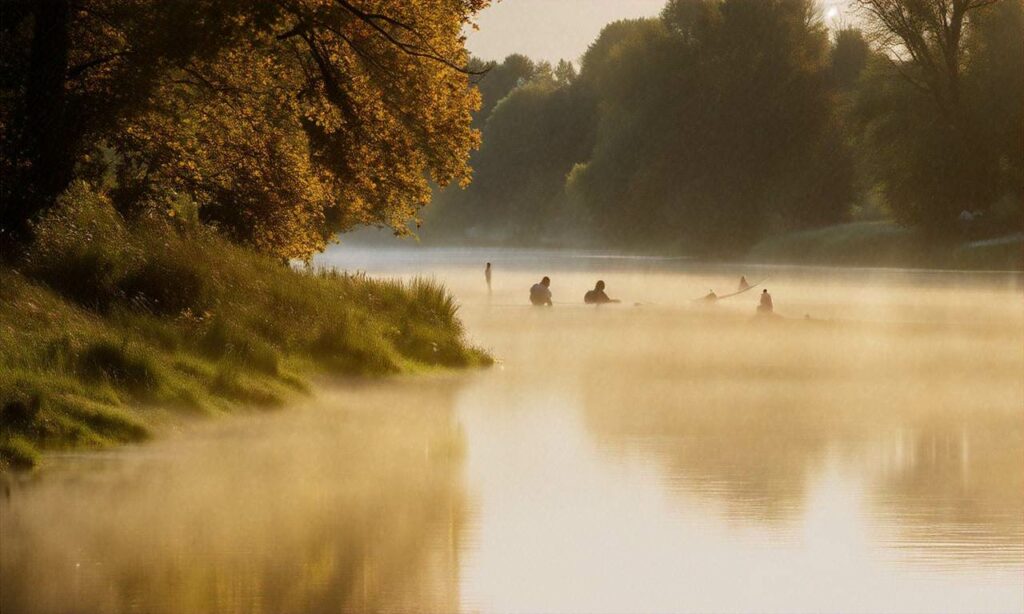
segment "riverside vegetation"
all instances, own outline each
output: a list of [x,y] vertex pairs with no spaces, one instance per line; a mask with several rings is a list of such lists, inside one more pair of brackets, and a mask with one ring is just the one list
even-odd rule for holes
[[435,367],[486,364],[491,358],[466,343],[452,297],[437,283],[421,279],[405,283],[293,268],[286,263],[308,261],[340,233],[364,225],[389,227],[401,235],[430,198],[430,186],[469,181],[468,152],[480,142],[471,114],[479,105],[462,33],[488,0],[381,2],[300,0],[272,3],[214,0],[184,4],[144,0],[13,0],[0,5],[0,300],[0,458],[4,466],[33,464],[40,449],[103,445],[145,438],[157,422],[178,410],[202,414],[242,407],[274,407],[305,388],[310,373],[385,374]]
[[438,366],[458,367],[490,363],[488,354],[467,344],[452,296],[438,282],[420,278],[407,283],[328,271],[300,270],[232,244],[207,229],[172,218],[149,217],[127,224],[104,195],[79,181],[68,190],[34,228],[34,240],[12,266],[0,267],[0,392],[0,462],[7,467],[32,467],[41,449],[102,446],[146,438],[154,425],[174,413],[213,414],[241,407],[272,408],[307,390],[308,375],[321,372],[371,375],[415,371]]

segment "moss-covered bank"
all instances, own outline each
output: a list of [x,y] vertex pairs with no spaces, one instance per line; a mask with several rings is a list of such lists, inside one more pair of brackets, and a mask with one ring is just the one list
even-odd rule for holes
[[437,282],[420,279],[407,283],[337,273],[301,271],[237,247],[201,227],[151,217],[127,224],[101,196],[77,185],[35,229],[36,241],[14,260],[0,267],[0,466],[32,467],[41,450],[104,446],[147,438],[154,423],[178,413],[209,414],[241,408],[274,407],[307,390],[306,377],[317,372],[370,375],[398,373],[428,368],[490,364],[490,356],[467,343],[452,296]]

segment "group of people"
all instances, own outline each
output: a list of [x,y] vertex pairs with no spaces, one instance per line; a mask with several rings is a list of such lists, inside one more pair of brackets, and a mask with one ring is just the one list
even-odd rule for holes
[[[544,276],[541,281],[533,285],[530,290],[530,302],[536,306],[550,306],[553,304],[552,299],[552,294],[550,288],[550,277]],[[621,300],[609,298],[605,291],[605,282],[602,280],[598,280],[593,290],[586,292],[584,296],[584,304],[596,304],[617,303]]]
[[[545,276],[530,288],[530,303],[535,306],[553,306],[550,277]],[[583,303],[597,305],[611,303],[621,303],[619,299],[611,299],[605,291],[606,285],[603,280],[598,280],[593,289],[586,292],[583,298]],[[773,303],[772,298],[767,289],[763,289],[757,309],[758,313],[769,314],[773,312]],[[489,294],[491,292],[492,266],[488,261],[484,272]],[[744,276],[740,277],[737,293],[745,291],[752,288]],[[713,290],[704,297],[704,301],[715,301],[719,298]]]

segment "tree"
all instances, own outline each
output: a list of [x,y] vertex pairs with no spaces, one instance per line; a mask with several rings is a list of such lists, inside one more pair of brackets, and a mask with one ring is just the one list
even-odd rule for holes
[[861,8],[877,53],[856,93],[850,116],[860,134],[858,149],[898,222],[920,227],[936,238],[951,238],[958,230],[957,216],[963,209],[984,211],[1005,195],[1020,201],[1021,84],[1022,6],[1020,0],[919,0],[915,1],[861,0]]
[[527,244],[566,235],[571,225],[564,199],[565,178],[575,163],[585,160],[592,146],[595,109],[592,103],[567,81],[548,75],[515,88],[496,105],[485,124],[481,149],[473,155],[474,182],[464,190],[447,189],[438,193],[429,220],[436,233],[465,238]]
[[844,216],[852,197],[852,163],[838,126],[829,76],[828,43],[824,29],[815,19],[811,2],[736,0],[676,0],[667,5],[660,20],[610,25],[584,58],[580,82],[593,83],[599,92],[602,117],[593,156],[570,176],[570,192],[585,203],[588,213],[606,240],[623,245],[670,245],[696,251],[727,252],[741,250],[765,234],[835,222]]
[[494,107],[514,89],[531,81],[535,76],[537,69],[537,64],[523,54],[510,54],[500,63],[492,61],[485,63],[474,57],[469,66],[481,75],[473,80],[481,93],[481,103],[479,111],[475,115],[474,124],[481,128],[486,121]]
[[4,4],[2,136],[5,183],[0,229],[23,232],[31,219],[53,201],[97,142],[114,145],[122,162],[119,206],[128,212],[140,202],[158,202],[170,195],[188,197],[198,204],[201,218],[259,249],[285,257],[308,256],[330,236],[358,224],[379,224],[407,233],[406,224],[429,199],[428,178],[439,184],[469,181],[467,159],[479,136],[469,123],[480,97],[470,86],[462,28],[486,0],[383,1],[369,6],[347,0],[278,0],[262,3],[202,0],[188,4],[142,0],[44,0],[32,3],[16,1]]
[[871,53],[870,48],[861,31],[853,28],[845,28],[836,32],[831,52],[831,69],[837,86],[842,90],[847,91],[854,87],[862,72],[866,66]]
[[963,49],[973,13],[999,0],[855,0],[874,42],[908,83],[932,96],[947,121],[956,124],[960,121],[961,74],[963,66]]
[[658,19],[624,20],[607,25],[585,53],[576,77],[563,62],[548,81],[539,67],[532,82],[514,90],[495,106],[484,128],[482,149],[473,156],[474,182],[463,192],[442,192],[431,222],[465,231],[476,239],[532,243],[580,238],[618,247],[668,248],[717,253],[741,251],[765,234],[832,223],[844,217],[854,196],[852,158],[837,116],[837,94],[827,33],[814,16],[812,2],[792,0],[672,0]]

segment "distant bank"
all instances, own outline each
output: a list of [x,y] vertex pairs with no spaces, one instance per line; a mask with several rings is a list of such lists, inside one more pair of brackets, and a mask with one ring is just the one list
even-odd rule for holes
[[762,240],[749,250],[748,259],[752,261],[797,264],[817,264],[821,265],[938,268],[973,270],[1024,270],[1024,233],[1020,232],[1000,237],[974,241],[968,240],[938,246],[928,241],[917,231],[899,226],[893,222],[879,221],[875,222],[856,222],[779,235]]
[[[688,250],[685,244],[650,246],[641,249],[620,247],[612,252],[631,256],[674,257],[719,260],[743,260],[760,263],[865,267],[897,267],[942,269],[1024,271],[1024,231],[991,238],[959,241],[940,245],[928,240],[919,232],[888,221],[841,223],[811,230],[780,234],[762,240],[745,252],[714,256],[702,255]],[[391,232],[368,229],[347,235],[343,240],[344,245],[387,248],[402,247],[461,247],[511,249],[566,249],[607,252],[609,247],[579,236],[561,240],[542,236],[526,242],[498,233],[483,235],[468,232],[459,237],[431,235],[428,228],[418,240],[395,237]]]

